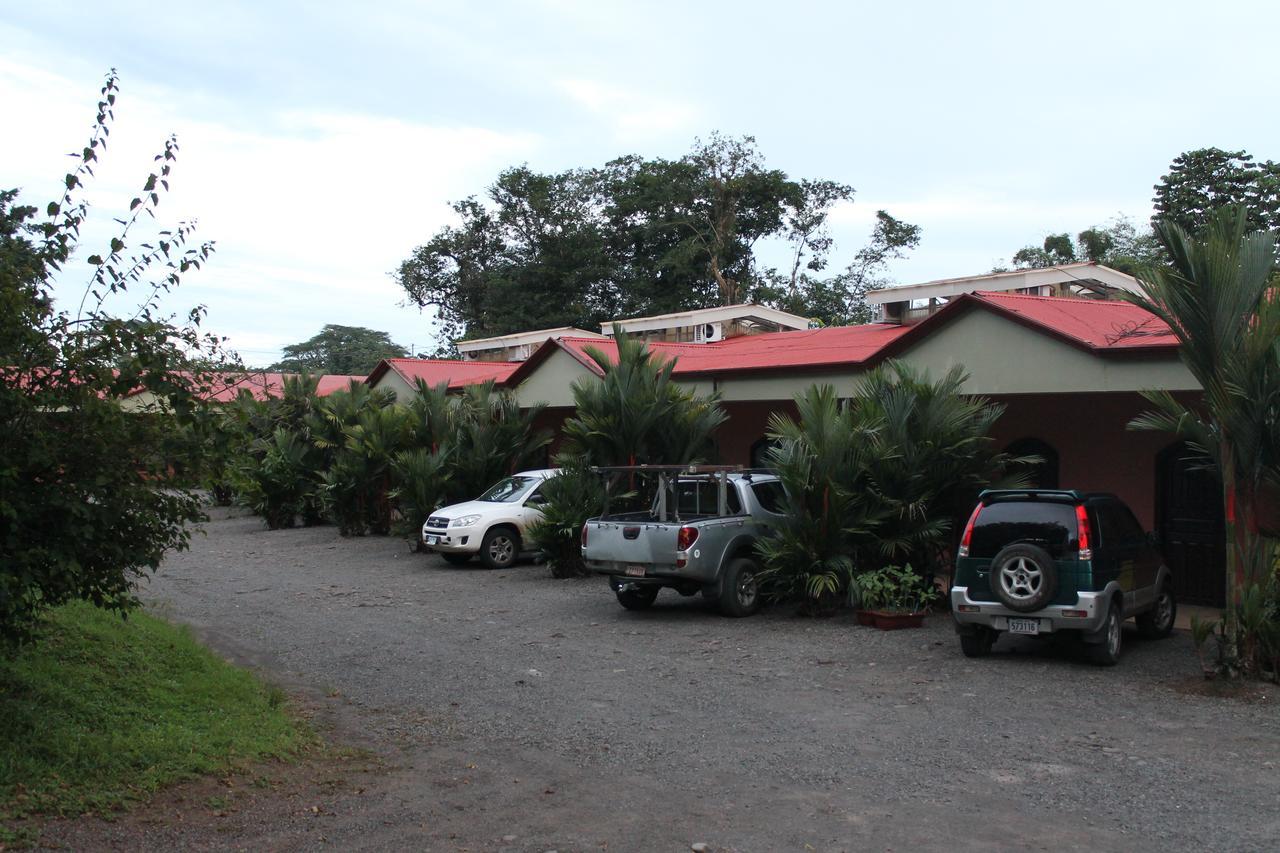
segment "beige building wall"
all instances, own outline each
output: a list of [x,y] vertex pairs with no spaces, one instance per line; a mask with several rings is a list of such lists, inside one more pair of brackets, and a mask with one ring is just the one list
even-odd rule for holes
[[572,383],[581,378],[599,379],[596,375],[563,349],[556,348],[550,356],[522,383],[515,390],[515,397],[522,408],[541,403],[551,407],[573,406]]
[[972,310],[921,340],[899,357],[917,368],[927,368],[936,379],[956,364],[963,365],[970,377],[963,390],[972,394],[1015,394],[1137,391],[1152,388],[1171,390],[1199,390],[1199,386],[1174,353],[1150,358],[1106,358],[1092,354],[984,310]]
[[395,394],[396,402],[400,404],[408,404],[416,395],[416,389],[406,381],[394,370],[388,370],[377,383],[371,386],[374,390],[392,390]]
[[[966,393],[986,395],[1062,393],[1131,392],[1151,388],[1193,392],[1200,388],[1176,355],[1117,359],[1098,356],[986,311],[974,310],[956,319],[898,355],[898,359],[939,378],[955,365],[962,365],[970,376],[963,388]],[[718,390],[725,402],[790,400],[806,386],[831,383],[843,397],[853,395],[865,370],[845,368],[825,372],[777,371],[677,380],[682,386],[704,395]],[[552,406],[572,406],[571,382],[595,375],[562,350],[558,350],[515,391],[522,406],[541,401]]]

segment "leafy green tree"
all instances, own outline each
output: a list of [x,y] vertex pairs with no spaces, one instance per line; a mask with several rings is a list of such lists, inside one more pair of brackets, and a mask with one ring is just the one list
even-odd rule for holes
[[319,333],[306,341],[284,347],[282,360],[272,365],[269,370],[287,372],[307,372],[324,375],[368,375],[381,359],[405,357],[408,353],[406,349],[391,341],[388,333],[362,327],[326,324]]
[[[803,309],[811,292],[832,303],[870,284],[888,259],[915,246],[919,230],[882,213],[872,246],[860,253],[845,273],[830,280],[812,278],[826,268],[833,244],[825,225],[832,206],[852,198],[852,188],[830,181],[793,180],[779,170],[768,168],[752,137],[732,138],[714,133],[679,160],[623,156],[600,167],[543,175],[522,166],[503,171],[488,192],[487,202],[471,197],[453,205],[459,223],[442,229],[401,264],[396,277],[413,304],[438,312],[450,337],[464,332],[475,338],[562,324],[590,328],[615,317],[668,312],[759,299]],[[792,250],[792,268],[787,275],[759,268],[756,246],[767,240],[783,240]],[[824,302],[820,313],[831,318],[850,316],[849,307],[827,308]]]
[[1047,235],[1041,247],[1027,246],[1013,255],[1012,262],[1015,269],[1037,269],[1084,261],[1095,262],[1132,275],[1149,266],[1163,262],[1158,241],[1150,230],[1138,228],[1126,217],[1118,217],[1106,226],[1095,225],[1078,233],[1074,240],[1066,233]]
[[[833,276],[823,277],[800,271],[793,265],[791,278],[784,282],[774,271],[770,271],[771,283],[760,286],[753,294],[753,299],[812,319],[826,326],[855,325],[870,322],[875,312],[865,299],[870,290],[887,286],[890,282],[885,274],[889,261],[903,257],[920,243],[920,228],[897,219],[883,210],[879,210],[869,243],[857,252],[852,263],[841,272]],[[816,256],[806,265],[811,272],[825,269],[825,257]]]
[[[121,612],[135,605],[134,580],[157,567],[166,551],[187,547],[187,524],[202,518],[200,497],[171,475],[173,449],[190,445],[182,431],[200,418],[203,377],[190,371],[189,353],[216,353],[217,341],[199,330],[203,310],[193,310],[179,327],[170,323],[157,307],[157,296],[177,287],[185,273],[202,265],[214,250],[212,244],[189,245],[194,228],[189,224],[141,236],[167,189],[178,147],[171,137],[103,252],[87,255],[92,271],[74,310],[59,310],[53,298],[54,279],[78,251],[89,208],[80,195],[106,147],[119,88],[114,70],[103,86],[91,135],[65,180],[63,196],[45,207],[46,221],[36,225],[33,207],[15,204],[16,191],[0,192],[0,636],[21,641],[44,610],[78,598]],[[150,391],[159,402],[150,413],[126,412],[121,400],[138,389]],[[122,304],[132,286],[144,294],[134,304]]]
[[1259,499],[1264,487],[1280,485],[1280,318],[1274,233],[1253,231],[1247,210],[1230,206],[1213,214],[1205,231],[1197,237],[1172,220],[1157,222],[1155,230],[1171,260],[1170,266],[1153,270],[1140,281],[1142,292],[1125,296],[1166,322],[1180,341],[1179,356],[1204,391],[1203,404],[1188,407],[1163,390],[1142,392],[1155,408],[1131,422],[1130,428],[1171,432],[1184,438],[1221,477],[1227,532],[1227,601],[1234,610],[1250,588],[1266,585],[1274,567],[1259,528]]
[[1200,233],[1209,226],[1217,210],[1230,205],[1244,210],[1248,230],[1280,230],[1280,164],[1269,161],[1255,162],[1253,156],[1242,150],[1228,151],[1212,147],[1184,152],[1176,157],[1155,187],[1153,224],[1163,221],[1173,222],[1190,234]]

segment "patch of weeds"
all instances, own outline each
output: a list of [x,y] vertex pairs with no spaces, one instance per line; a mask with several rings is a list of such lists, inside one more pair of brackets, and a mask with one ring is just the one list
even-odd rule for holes
[[292,757],[315,742],[315,735],[288,710],[284,692],[227,663],[196,642],[190,632],[142,612],[131,613],[127,619],[78,602],[53,610],[34,644],[0,657],[0,820],[11,821],[38,814],[75,815],[90,813],[105,815],[172,782],[204,774],[234,772],[263,759]]

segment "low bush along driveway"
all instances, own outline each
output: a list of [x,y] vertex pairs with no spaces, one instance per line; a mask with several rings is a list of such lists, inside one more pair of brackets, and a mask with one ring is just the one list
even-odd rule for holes
[[216,519],[190,552],[172,556],[145,593],[155,606],[198,627],[214,646],[252,660],[288,686],[334,697],[340,737],[348,736],[394,759],[361,796],[337,797],[313,830],[338,843],[395,844],[407,839],[528,849],[675,849],[701,840],[715,849],[835,849],[879,845],[955,848],[1026,844],[1064,849],[1262,849],[1280,837],[1280,721],[1270,698],[1251,702],[1188,695],[1177,688],[1198,674],[1188,637],[1129,643],[1118,669],[1096,670],[1068,650],[1029,641],[979,662],[962,658],[947,616],[934,616],[922,630],[881,633],[842,617],[813,621],[770,609],[749,620],[730,620],[668,590],[649,613],[623,612],[602,580],[556,581],[532,564],[501,571],[451,566],[390,539],[341,540],[331,528],[267,532],[255,518]]

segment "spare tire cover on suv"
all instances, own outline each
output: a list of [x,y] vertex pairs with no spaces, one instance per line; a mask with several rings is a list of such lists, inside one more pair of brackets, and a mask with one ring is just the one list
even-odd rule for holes
[[1007,608],[1020,612],[1028,612],[1040,609],[1053,600],[1057,591],[1058,580],[1053,559],[1047,551],[1040,547],[1027,543],[1014,543],[1000,550],[992,560],[990,572],[990,585],[993,593]]

